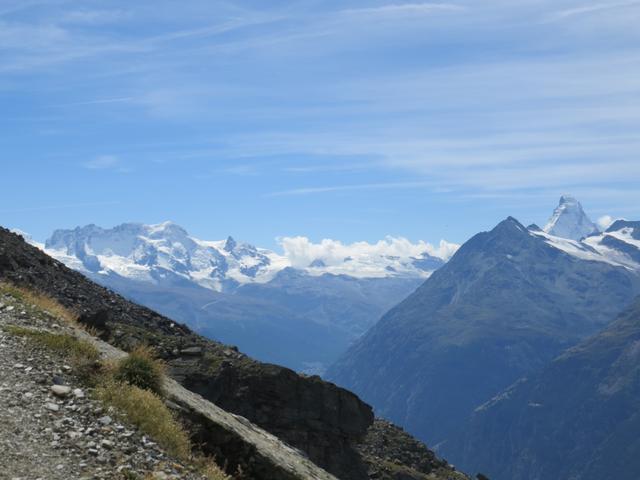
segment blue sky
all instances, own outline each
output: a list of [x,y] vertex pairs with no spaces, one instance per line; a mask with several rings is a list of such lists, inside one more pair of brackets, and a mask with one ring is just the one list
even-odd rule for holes
[[437,242],[441,237],[458,243],[512,214],[524,222],[544,222],[564,191],[579,197],[593,218],[606,214],[640,219],[640,1],[485,0],[434,3],[390,1],[151,1],[145,2],[0,0],[0,163],[0,224],[20,228],[43,240],[53,229],[91,223],[110,226],[127,221],[151,223],[171,219],[201,238],[223,238],[228,234],[264,246],[275,246],[277,236],[305,235],[315,240],[372,241],[391,235]]

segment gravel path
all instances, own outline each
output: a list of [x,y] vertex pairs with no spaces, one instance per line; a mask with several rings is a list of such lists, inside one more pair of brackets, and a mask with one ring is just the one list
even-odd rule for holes
[[24,338],[7,333],[2,327],[13,325],[50,330],[62,333],[69,327],[57,324],[53,319],[27,312],[9,298],[0,296],[0,479],[15,480],[130,479],[149,477],[159,479],[203,479],[181,464],[170,459],[152,442],[133,427],[117,422],[115,413],[103,410],[100,403],[90,398],[90,393],[75,378],[71,367],[67,366],[62,358]]

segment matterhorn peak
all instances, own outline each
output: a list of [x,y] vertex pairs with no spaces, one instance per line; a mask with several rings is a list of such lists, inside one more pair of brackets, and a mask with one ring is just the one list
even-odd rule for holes
[[559,203],[544,229],[545,232],[555,236],[575,240],[579,240],[598,231],[597,227],[589,218],[584,211],[579,201],[574,197],[570,195],[562,195],[560,199]]

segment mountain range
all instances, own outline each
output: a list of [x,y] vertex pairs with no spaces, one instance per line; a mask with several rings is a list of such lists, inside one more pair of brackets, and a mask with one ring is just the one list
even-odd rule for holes
[[[146,449],[140,450],[158,470],[172,461],[150,439],[171,443],[177,436],[166,432],[167,418],[161,409],[171,409],[167,413],[194,444],[194,452],[215,460],[230,476],[264,480],[309,480],[313,479],[386,480],[469,480],[400,428],[374,417],[371,408],[355,395],[315,376],[299,374],[285,367],[258,362],[233,347],[197,335],[189,327],[132,302],[72,270],[8,230],[0,227],[0,287],[3,338],[27,331],[57,339],[37,347],[29,340],[10,342],[30,362],[41,361],[58,374],[34,375],[31,367],[12,363],[0,369],[4,389],[13,398],[7,406],[7,415],[35,415],[44,434],[36,438],[49,443],[53,423],[62,425],[61,436],[74,429],[74,420],[66,417],[69,411],[89,413],[110,442],[89,450],[88,456],[102,458],[97,474],[102,478],[139,478],[117,457],[101,456],[107,451],[117,454],[123,438],[134,434],[108,416],[98,422],[98,414],[120,415],[118,408],[86,407],[71,396],[57,402],[45,384],[52,381],[56,385],[68,378],[84,382],[91,397],[104,373],[101,364],[92,359],[84,368],[72,360],[69,344],[96,347],[109,363],[146,344],[162,362],[167,378],[162,379],[164,395],[151,402],[149,396],[139,397],[147,406],[141,410],[159,414],[155,424],[151,416],[143,424],[154,424],[148,437],[141,437]],[[23,473],[35,465],[39,475],[55,474],[46,478],[70,478],[70,469],[62,472],[50,456],[24,455],[32,450],[12,437],[23,438],[22,426],[1,438],[9,442],[10,472]],[[72,437],[71,450],[52,442],[52,446],[86,473],[78,453],[96,445],[95,427]],[[16,381],[15,372],[31,378],[35,388],[57,408],[47,408],[24,393],[25,384]],[[173,464],[180,478],[191,473],[186,468]],[[149,361],[148,356],[135,370],[139,376]],[[159,471],[148,476],[160,478],[176,476]],[[142,423],[124,415],[123,424]],[[60,367],[67,359],[72,366]],[[222,478],[215,471],[211,478]],[[57,356],[66,352],[64,361]],[[130,439],[141,441],[137,434]]]
[[[228,239],[212,242],[195,239],[174,223],[154,225],[128,224],[107,230],[94,226],[56,231],[41,249],[101,284],[190,325],[206,336],[237,344],[259,358],[310,373],[322,373],[328,379],[351,390],[373,405],[377,414],[401,425],[466,471],[486,474],[493,480],[511,480],[637,478],[640,444],[636,441],[638,397],[637,355],[640,335],[640,222],[617,220],[601,231],[589,218],[576,198],[564,195],[544,229],[507,218],[490,231],[476,234],[449,258],[436,258],[426,250],[405,255],[373,255],[307,258],[306,263],[292,262],[289,257]],[[191,388],[216,396],[197,381]]]
[[[535,225],[527,228],[510,216],[492,230],[475,235],[459,249],[449,262],[433,274],[411,295],[388,312],[328,370],[327,378],[354,391],[373,405],[378,414],[399,424],[469,471],[482,471],[481,454],[470,463],[459,445],[465,445],[465,432],[470,431],[468,422],[478,407],[499,395],[520,379],[543,369],[566,350],[602,330],[640,294],[639,230],[634,222],[616,221],[603,232],[590,231],[576,240],[577,232],[586,232],[585,224],[591,226],[578,201],[565,195],[544,231]],[[512,419],[502,418],[499,426],[487,421],[475,434],[476,448],[471,452],[489,451],[495,454],[487,472],[491,478],[502,480],[564,477],[511,476],[507,466],[513,460],[497,446],[488,444],[483,433],[490,430],[497,438]],[[566,232],[572,238],[562,238],[552,233]],[[505,470],[494,469],[500,461]]]
[[528,480],[563,479],[599,480],[603,479],[636,480],[640,471],[640,415],[640,298],[609,325],[605,330],[561,354],[542,370],[522,379],[496,397],[476,409],[462,436],[450,448],[459,452],[458,457],[467,468],[488,472],[492,479]]
[[191,236],[181,227],[171,222],[156,225],[126,224],[108,229],[90,225],[69,230],[58,230],[40,247],[48,254],[99,283],[149,307],[189,325],[204,335],[238,346],[256,358],[309,373],[321,373],[332,363],[387,310],[407,296],[433,272],[446,261],[429,253],[427,244],[410,245],[402,243],[398,249],[380,248],[350,249],[340,258],[340,248],[333,248],[331,256],[320,253],[301,265],[300,255],[286,256],[228,238],[220,241],[204,241]]

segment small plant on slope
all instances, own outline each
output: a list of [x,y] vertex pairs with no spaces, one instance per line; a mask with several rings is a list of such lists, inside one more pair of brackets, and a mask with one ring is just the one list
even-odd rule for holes
[[125,358],[119,361],[115,366],[114,377],[116,381],[128,384],[161,395],[163,387],[164,366],[161,361],[157,360],[154,356],[151,350],[147,347],[138,347]]

